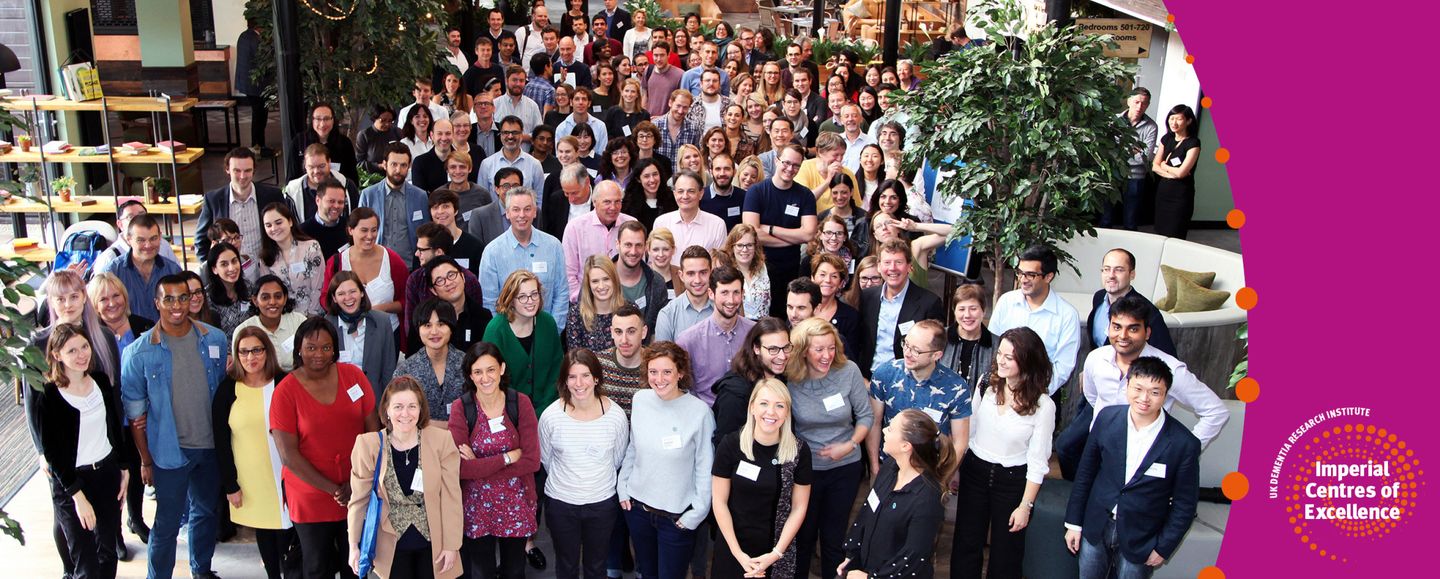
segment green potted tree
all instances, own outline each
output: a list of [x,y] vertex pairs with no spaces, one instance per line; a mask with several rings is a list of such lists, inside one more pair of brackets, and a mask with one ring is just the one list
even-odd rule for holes
[[[1017,0],[999,0],[971,8],[967,21],[987,32],[994,45],[952,53],[927,68],[924,90],[890,96],[909,117],[908,126],[915,136],[906,143],[906,163],[911,168],[925,161],[955,172],[935,185],[938,197],[973,201],[952,230],[951,240],[967,235],[997,280],[993,292],[997,299],[1007,285],[999,282],[1007,261],[1031,244],[1042,243],[1055,247],[1081,233],[1095,235],[1091,220],[1105,201],[1117,195],[1126,178],[1128,150],[1139,144],[1134,134],[1115,115],[1123,107],[1125,83],[1135,75],[1134,67],[1101,54],[1109,39],[1088,35],[1078,28],[1035,22]],[[1061,259],[1070,264],[1074,259],[1057,246]]]

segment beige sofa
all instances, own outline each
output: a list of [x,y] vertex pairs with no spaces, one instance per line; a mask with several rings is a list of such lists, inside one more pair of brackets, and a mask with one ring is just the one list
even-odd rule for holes
[[[1234,293],[1245,285],[1243,262],[1239,254],[1187,241],[1145,233],[1111,229],[1097,229],[1097,237],[1077,236],[1061,246],[1074,257],[1079,273],[1063,265],[1051,287],[1079,311],[1083,328],[1090,312],[1094,292],[1101,289],[1100,269],[1104,254],[1112,248],[1125,248],[1136,256],[1136,278],[1132,286],[1155,303],[1168,292],[1160,271],[1160,264],[1191,271],[1217,272],[1212,289],[1232,292],[1231,296],[1220,309],[1208,312],[1162,313],[1176,343],[1179,356],[1199,378],[1224,398],[1233,398],[1226,388],[1229,376],[1241,353],[1235,334],[1240,324],[1246,321],[1246,312],[1235,305]],[[1077,369],[1081,366],[1088,349],[1083,347]]]

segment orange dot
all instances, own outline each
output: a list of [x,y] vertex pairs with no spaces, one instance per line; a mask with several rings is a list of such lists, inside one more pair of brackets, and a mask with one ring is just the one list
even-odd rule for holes
[[1210,96],[1206,96],[1201,99],[1200,103],[1202,107],[1208,109],[1213,105],[1213,100]]
[[1223,164],[1227,163],[1230,158],[1230,153],[1227,148],[1221,147],[1215,151],[1215,158],[1218,163]]
[[1174,14],[1167,14],[1166,20],[1170,23],[1174,23],[1176,19]]
[[1234,502],[1242,499],[1248,494],[1249,488],[1248,477],[1237,471],[1225,475],[1222,480],[1222,491],[1225,496]]
[[1193,54],[1188,54],[1185,56],[1185,60],[1187,64],[1193,64],[1195,60],[1195,58]]
[[1215,566],[1209,566],[1202,569],[1197,575],[1197,579],[1225,579],[1225,574],[1221,569]]
[[1259,385],[1257,380],[1248,376],[1243,378],[1236,384],[1235,393],[1238,399],[1244,402],[1249,403],[1253,402],[1258,398],[1259,392]]
[[1257,304],[1258,297],[1257,293],[1253,288],[1247,287],[1243,287],[1237,291],[1235,297],[1237,306],[1244,310],[1249,310],[1254,308]]
[[1244,212],[1238,209],[1232,209],[1227,214],[1226,219],[1227,225],[1233,229],[1239,229],[1244,226],[1246,220],[1246,216]]

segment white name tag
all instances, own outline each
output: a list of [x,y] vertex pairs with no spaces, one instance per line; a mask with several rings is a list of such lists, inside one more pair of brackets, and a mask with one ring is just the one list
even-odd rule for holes
[[305,269],[306,264],[302,262],[297,262],[289,265],[289,273],[296,274],[303,273]]
[[424,491],[423,472],[421,468],[417,466],[414,473],[410,486],[410,490],[417,493],[423,493]]
[[922,411],[933,420],[938,423],[942,420],[943,415],[941,411],[933,408],[926,408]]
[[675,291],[673,288],[669,288],[668,287],[667,292],[668,299],[673,300],[675,297]]
[[220,351],[220,347],[215,345],[210,345],[208,348],[209,357],[212,359],[219,359],[221,354]]
[[740,216],[741,212],[741,208],[737,206],[735,207],[731,207],[727,209],[727,217],[733,217]]
[[1146,476],[1161,478],[1165,478],[1167,470],[1166,465],[1161,463],[1154,463],[1148,468],[1144,474]]
[[823,399],[823,404],[826,411],[831,412],[844,406],[845,402],[842,394],[837,393]]
[[635,300],[634,303],[635,306],[642,309],[646,307],[647,300],[645,296],[641,296]]
[[412,221],[421,221],[423,218],[423,213],[419,210],[415,210],[412,215]]
[[873,489],[872,489],[867,497],[866,503],[873,512],[878,512],[879,501],[878,496]]
[[756,481],[760,472],[760,468],[758,465],[742,460],[737,467],[735,474],[750,480]]
[[331,172],[339,172],[341,167],[340,163],[333,162],[329,164]]
[[492,418],[488,420],[488,424],[489,428],[492,433],[497,433],[505,431],[504,421],[503,416],[501,417]]
[[593,112],[597,113],[602,112],[602,106],[600,105],[596,105],[592,106],[592,112]]
[[786,206],[784,212],[786,215],[793,216],[799,216],[799,209],[798,205],[791,204]]
[[622,125],[622,132],[624,136],[629,137],[632,133],[632,129],[627,125]]
[[467,328],[464,334],[464,340],[467,344],[472,341],[472,330]]
[[1175,167],[1177,167],[1181,165],[1183,161],[1180,157],[1170,158],[1169,164]]
[[347,390],[347,394],[352,402],[356,401],[362,397],[364,392],[362,388],[358,384],[354,384]]
[[536,261],[532,263],[531,271],[534,273],[548,273],[548,263],[543,261]]
[[464,269],[470,269],[470,258],[455,258],[455,260],[460,267]]
[[912,320],[903,323],[898,326],[899,331],[903,334],[908,334],[916,323]]
[[671,450],[680,449],[682,446],[682,438],[678,435],[669,435],[671,436],[666,436],[661,439],[662,448],[666,450]]
[[598,446],[594,445],[590,445],[585,448],[585,453],[593,458],[599,459],[603,457],[603,450]]

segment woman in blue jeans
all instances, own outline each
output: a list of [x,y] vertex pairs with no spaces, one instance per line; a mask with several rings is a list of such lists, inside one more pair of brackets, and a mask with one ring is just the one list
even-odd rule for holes
[[632,539],[640,574],[647,579],[684,579],[693,553],[696,527],[704,521],[710,510],[714,420],[708,405],[688,392],[693,384],[688,354],[673,342],[661,341],[646,348],[643,357],[649,389],[637,392],[632,403],[631,437],[623,460],[616,492]]

